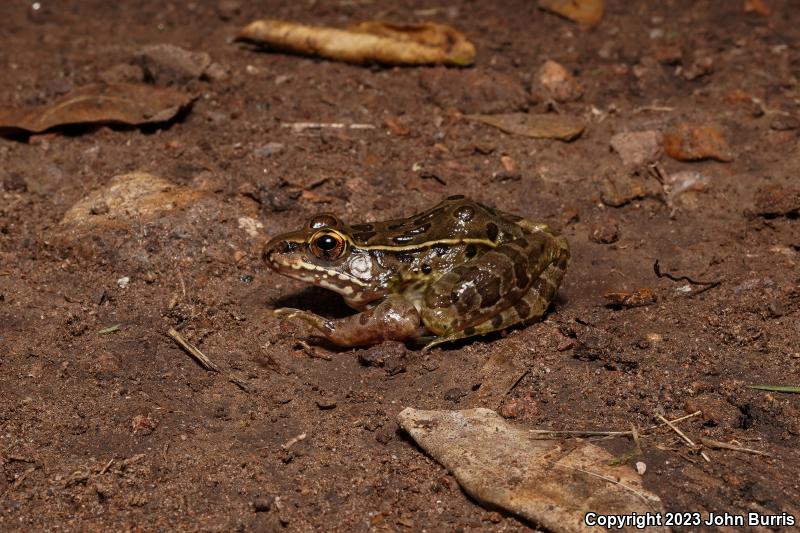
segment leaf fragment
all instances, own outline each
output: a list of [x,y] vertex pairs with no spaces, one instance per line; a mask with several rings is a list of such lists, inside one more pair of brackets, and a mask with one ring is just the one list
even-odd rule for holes
[[557,139],[564,141],[572,141],[581,135],[585,128],[585,123],[580,118],[566,115],[546,114],[511,113],[507,114],[487,115],[478,114],[472,115],[465,115],[466,118],[488,124],[509,133],[535,138]]
[[67,94],[63,97],[47,105],[24,108],[0,108],[0,132],[7,130],[40,133],[56,126],[84,124],[122,124],[136,126],[146,124],[166,122],[172,119],[183,109],[192,104],[193,97],[176,89],[139,84],[114,83],[112,84],[94,84],[81,87]]

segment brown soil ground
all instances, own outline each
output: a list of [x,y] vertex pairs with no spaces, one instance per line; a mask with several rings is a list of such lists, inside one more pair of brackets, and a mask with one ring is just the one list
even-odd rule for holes
[[[769,453],[770,457],[707,448],[710,463],[663,429],[644,438],[642,454],[627,460],[647,464],[644,482],[671,511],[800,514],[800,396],[748,389],[751,384],[800,385],[800,225],[797,195],[798,144],[800,11],[792,0],[767,0],[772,15],[746,14],[740,1],[608,2],[603,22],[591,31],[537,9],[533,1],[475,2],[456,0],[434,10],[426,2],[137,2],[73,1],[36,3],[11,0],[0,3],[0,102],[11,107],[44,104],[83,84],[142,76],[127,66],[146,45],[168,43],[209,54],[223,72],[176,84],[199,97],[190,111],[171,124],[156,128],[79,128],[0,140],[0,530],[156,530],[519,531],[532,527],[509,515],[484,509],[463,493],[455,479],[400,431],[394,418],[402,408],[457,409],[480,405],[481,370],[488,361],[511,360],[524,375],[514,388],[489,402],[514,423],[538,428],[628,430],[702,410],[679,426],[691,437],[730,442]],[[335,350],[312,341],[309,329],[271,317],[274,306],[291,304],[333,314],[345,312],[339,297],[269,272],[258,254],[267,236],[297,227],[314,214],[329,210],[352,222],[407,216],[455,193],[558,227],[572,243],[573,259],[556,302],[543,322],[425,353],[388,343],[368,350]],[[246,22],[265,16],[340,26],[369,18],[403,22],[432,19],[454,25],[467,34],[479,50],[474,68],[460,70],[364,67],[253,49],[231,39]],[[643,170],[634,179],[608,144],[615,132],[666,129],[681,121],[720,126],[734,157],[730,162],[659,160],[665,174],[694,170],[709,179],[706,187],[666,202],[657,182]],[[74,226],[61,221],[71,206],[132,170],[156,174],[183,196],[176,208],[106,226],[89,217]],[[589,126],[572,143],[522,138],[461,117],[462,113],[525,110],[583,116]],[[538,87],[538,69],[549,58],[574,71],[585,92],[576,102],[552,104]],[[173,327],[249,388],[248,394],[219,374],[204,371],[164,333]],[[603,201],[604,179],[655,184],[657,191],[612,207]],[[658,302],[634,308],[607,308],[605,292],[652,288]],[[294,132],[282,124],[305,121],[373,124],[375,129]],[[656,259],[664,272],[722,284],[702,292],[653,274]],[[613,454],[626,454],[631,442],[601,441]],[[605,245],[592,236],[617,227],[618,241]],[[303,432],[307,437],[284,449],[286,442]]]

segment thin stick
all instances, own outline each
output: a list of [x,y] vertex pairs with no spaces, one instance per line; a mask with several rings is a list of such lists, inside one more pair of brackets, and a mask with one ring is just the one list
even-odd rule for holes
[[99,473],[101,476],[105,474],[113,463],[115,459],[113,458],[112,457]]
[[223,371],[211,360],[197,348],[186,341],[174,328],[170,328],[167,333],[173,340],[199,363],[204,369],[225,375],[227,379],[236,385],[245,392],[249,392],[248,387],[240,380],[231,374]]
[[635,445],[636,450],[638,453],[642,453],[641,443],[639,433],[635,425],[631,423],[631,431],[632,435]]
[[658,106],[652,105],[650,106],[645,106],[636,108],[632,110],[632,113],[635,114],[648,111],[659,112],[670,112],[674,110],[674,107],[662,106]]
[[659,260],[656,260],[653,266],[654,273],[660,278],[665,277],[670,280],[676,282],[685,281],[693,285],[701,285],[703,288],[692,293],[692,295],[696,295],[716,287],[722,283],[722,280],[714,281],[712,282],[696,281],[686,276],[675,276],[665,272],[662,273],[660,267]]
[[175,342],[195,359],[204,369],[216,372],[221,372],[220,368],[197,348],[186,341],[174,328],[170,328],[167,333]]
[[548,461],[555,466],[577,471],[603,480],[613,484],[618,485],[624,489],[629,491],[639,497],[646,505],[652,509],[653,499],[647,496],[634,488],[615,479],[598,473],[589,471],[578,467],[574,467],[569,465],[554,461]]
[[377,128],[373,124],[359,123],[353,123],[349,124],[343,123],[331,123],[309,122],[295,122],[293,123],[282,123],[281,126],[285,128],[291,128],[295,133],[299,133],[309,129],[346,129],[359,130],[373,129]]
[[767,457],[771,457],[771,454],[762,451],[736,446],[731,444],[702,437],[699,440],[705,445],[717,449],[725,449],[758,455]]
[[[584,436],[588,437],[595,436],[634,436],[634,431],[596,431],[574,430],[543,430],[529,429],[527,432],[540,435],[563,435],[579,437]],[[651,426],[637,433],[639,437],[644,437],[643,433],[657,429],[671,423],[673,424],[699,415],[702,412],[699,410],[695,412],[670,421]]]
[[[695,448],[697,445],[687,436],[678,428],[660,414],[656,416],[667,425],[685,441],[690,447]],[[709,458],[705,453],[706,452],[701,451],[700,454],[707,462],[711,462]]]

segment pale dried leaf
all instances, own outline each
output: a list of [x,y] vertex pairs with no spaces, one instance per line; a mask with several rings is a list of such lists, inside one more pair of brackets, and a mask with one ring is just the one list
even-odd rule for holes
[[597,24],[602,20],[604,8],[604,4],[603,0],[539,0],[539,8],[559,15],[576,22],[583,26],[589,27]]
[[585,129],[585,123],[579,118],[565,115],[544,114],[511,113],[509,114],[487,115],[465,115],[466,118],[482,122],[491,125],[509,133],[535,138],[546,138],[567,141],[575,140]]
[[643,489],[641,477],[629,466],[609,466],[614,456],[591,443],[539,439],[525,429],[509,424],[493,411],[481,408],[458,411],[426,411],[407,408],[398,415],[398,422],[423,449],[452,473],[464,490],[478,502],[489,507],[500,507],[552,532],[574,532],[595,531],[582,523],[586,512],[591,510],[599,513],[622,515],[664,512],[659,497]]
[[69,93],[62,98],[48,105],[16,109],[0,109],[0,130],[22,130],[35,133],[43,132],[53,127],[67,125],[108,123],[112,124],[139,125],[165,122],[173,118],[182,109],[191,104],[193,97],[175,89],[145,85],[117,83],[118,84],[95,84],[82,87]]
[[464,66],[472,64],[475,54],[474,45],[461,33],[449,26],[430,22],[407,26],[393,25],[377,21],[367,21],[346,30],[320,26],[311,26],[273,19],[256,20],[241,30],[238,38],[297,53],[321,56],[331,59],[359,64],[370,62],[401,65],[416,65],[437,64]]

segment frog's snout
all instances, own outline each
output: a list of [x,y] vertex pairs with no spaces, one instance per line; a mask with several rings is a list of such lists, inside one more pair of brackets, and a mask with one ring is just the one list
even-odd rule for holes
[[276,266],[284,265],[289,262],[289,256],[295,252],[301,245],[293,241],[278,237],[269,241],[265,246],[262,254],[262,258],[268,265],[278,267]]

